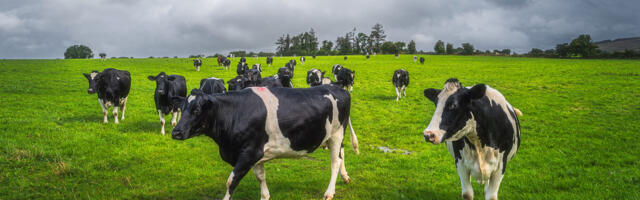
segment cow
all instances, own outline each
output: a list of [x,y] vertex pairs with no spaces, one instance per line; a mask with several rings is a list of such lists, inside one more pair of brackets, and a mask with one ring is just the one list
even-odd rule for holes
[[300,59],[301,64],[304,65],[304,63],[306,60],[307,59],[303,56],[301,56]]
[[225,59],[225,57],[219,55],[218,57],[217,55],[217,62],[219,67],[223,65],[222,64]]
[[417,56],[413,56],[413,62],[416,63],[417,61]]
[[350,93],[351,92],[353,88],[354,81],[354,77],[355,71],[353,71],[347,68],[342,67],[338,72],[336,80],[337,83],[346,89],[348,89]]
[[290,60],[289,62],[285,64],[285,67],[289,68],[289,69],[291,73],[291,78],[293,78],[293,73],[295,69],[296,63],[296,61],[294,60]]
[[315,59],[316,59],[316,55],[312,55],[312,58]]
[[291,79],[293,78],[293,71],[286,67],[283,67],[278,70],[278,71],[276,79],[280,80],[280,81],[283,86],[283,87],[287,87],[292,88],[293,86]]
[[398,59],[399,58],[399,54],[397,53],[395,53],[395,58]]
[[239,75],[227,81],[229,91],[236,91],[241,90],[249,86],[249,81],[247,77],[243,75]]
[[195,58],[193,64],[196,69],[196,71],[199,71],[202,64],[202,62],[198,57],[196,60]]
[[256,86],[259,85],[261,78],[261,72],[257,69],[250,69],[245,72],[245,76],[247,77],[248,81],[249,84],[246,87]]
[[420,63],[423,64],[424,64],[425,60],[425,58],[424,57],[420,57]]
[[398,100],[403,96],[407,97],[406,96],[406,89],[409,83],[409,72],[403,69],[397,69],[399,70],[395,70],[393,76],[392,80],[393,84],[395,87],[396,94],[397,96],[396,101],[400,101]]
[[437,144],[445,142],[447,149],[455,160],[456,168],[461,184],[463,199],[473,199],[473,191],[470,177],[474,178],[479,184],[486,184],[484,188],[485,199],[497,199],[499,187],[505,173],[507,162],[511,160],[520,146],[520,129],[518,117],[523,114],[517,109],[513,108],[499,91],[484,84],[478,84],[471,87],[463,87],[457,79],[451,78],[446,81],[442,90],[431,88],[424,90],[424,96],[435,104],[436,108],[429,124],[423,133],[426,142]]
[[120,107],[122,113],[121,120],[124,120],[127,100],[131,85],[131,80],[130,73],[127,71],[108,68],[100,72],[93,70],[90,74],[82,73],[89,82],[88,94],[93,94],[97,92],[99,102],[103,112],[103,122],[108,124],[108,112],[110,107],[113,106],[114,123],[118,125],[118,111]]
[[241,57],[239,62],[243,64],[243,65],[246,64],[246,58],[243,56]]
[[325,72],[323,72],[317,69],[312,69],[308,71],[307,76],[307,82],[310,88],[311,87],[317,86],[325,84],[330,84],[331,82],[331,80],[325,77],[324,76]]
[[261,65],[262,64],[254,64],[252,67],[252,69],[256,69],[260,72],[262,72]]
[[156,108],[160,119],[161,125],[161,134],[164,135],[165,131],[164,127],[165,123],[164,115],[172,114],[172,126],[176,127],[177,117],[181,114],[180,103],[182,102],[173,101],[174,97],[186,97],[187,92],[186,81],[184,77],[179,75],[168,75],[164,72],[160,72],[157,76],[148,76],[148,80],[156,82],[156,87],[154,97]]
[[237,75],[244,75],[249,68],[247,64],[242,62],[241,62],[237,64]]
[[367,61],[370,57],[370,55],[368,53],[366,56]]
[[347,56],[344,56],[344,60],[346,61],[347,60]]
[[339,71],[343,68],[343,66],[339,64],[337,64],[333,66],[332,69],[332,74],[334,75],[334,79],[337,80],[337,76]]
[[212,77],[208,78],[206,78],[201,80],[200,85],[200,89],[203,93],[207,94],[211,94],[224,93],[226,92],[225,84],[223,79]]
[[273,57],[270,56],[266,58],[266,62],[268,67],[271,67],[271,65],[273,62]]
[[229,59],[225,58],[224,59],[222,63],[223,63],[223,69],[229,69],[230,67],[230,63],[231,61]]
[[264,163],[272,159],[283,158],[300,157],[312,152],[322,146],[329,146],[331,158],[331,176],[328,187],[324,195],[324,199],[332,199],[335,194],[336,179],[339,173],[345,183],[349,183],[350,179],[345,168],[344,148],[342,144],[347,125],[350,127],[351,143],[355,153],[359,154],[357,139],[350,120],[350,112],[351,98],[349,93],[338,87],[328,85],[309,88],[276,88],[254,87],[240,91],[213,95],[204,94],[196,89],[192,90],[191,94],[183,103],[184,115],[172,132],[172,138],[176,140],[185,140],[203,134],[212,138],[218,145],[221,158],[234,167],[226,183],[225,200],[231,199],[237,186],[243,177],[252,169],[260,183],[261,191],[261,199],[270,199],[265,177]]

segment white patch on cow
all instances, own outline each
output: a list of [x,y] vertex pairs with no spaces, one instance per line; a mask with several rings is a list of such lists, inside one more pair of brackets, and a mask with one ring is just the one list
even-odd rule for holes
[[440,129],[439,126],[441,122],[443,112],[445,105],[447,99],[460,88],[460,84],[456,82],[449,82],[445,84],[445,85],[442,91],[438,95],[438,102],[435,110],[431,120],[424,132],[430,131],[434,133],[436,138],[435,137],[436,144],[442,142],[440,138],[444,135],[445,131]]
[[327,84],[331,84],[331,79],[326,77],[323,77],[322,80],[322,84],[325,85]]
[[234,176],[234,172],[231,172],[226,183],[227,190],[226,191],[225,195],[223,199],[225,200],[229,200],[231,199],[231,195],[229,191],[229,188],[233,180]]
[[93,80],[98,74],[98,72],[91,72],[90,74],[90,78]]
[[187,103],[191,103],[194,99],[195,101],[196,96],[192,95],[190,95],[187,100],[189,102]]

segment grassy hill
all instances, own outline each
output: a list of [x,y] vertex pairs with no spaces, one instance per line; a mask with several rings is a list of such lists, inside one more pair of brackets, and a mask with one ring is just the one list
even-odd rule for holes
[[635,50],[636,52],[640,52],[640,37],[634,37],[632,38],[625,38],[613,40],[608,40],[597,42],[594,44],[598,45],[599,49],[609,52],[622,52],[626,50],[627,49],[631,50]]
[[[333,64],[341,64],[356,71],[352,105],[352,121],[359,140],[361,154],[356,156],[351,148],[345,148],[346,167],[351,177],[350,185],[338,180],[335,199],[460,199],[460,184],[452,158],[443,145],[433,145],[425,142],[422,133],[436,107],[422,95],[425,88],[441,88],[446,78],[457,77],[466,87],[482,82],[502,92],[512,105],[525,113],[521,118],[522,140],[520,149],[508,167],[498,195],[503,199],[640,199],[640,60],[594,60],[464,56],[426,56],[425,65],[413,63],[411,55],[401,55],[399,59],[379,54],[366,61],[363,56],[351,56],[344,62],[342,56],[309,58],[305,64],[296,66],[294,87],[307,87],[304,78],[310,67],[329,71]],[[221,199],[226,191],[225,183],[232,168],[219,158],[217,145],[210,138],[202,136],[184,141],[176,141],[159,134],[159,119],[154,107],[153,95],[155,84],[145,77],[162,72],[185,75],[189,89],[198,87],[200,79],[213,76],[228,80],[235,76],[235,66],[230,70],[222,70],[213,59],[204,59],[201,72],[195,72],[191,59],[169,59],[48,60],[0,60],[0,74],[3,78],[0,90],[0,199]],[[328,151],[320,149],[306,158],[274,160],[265,164],[268,185],[273,199],[321,199],[329,182],[330,166]],[[88,82],[81,74],[109,67],[128,70],[132,73],[132,88],[127,106],[126,119],[115,125],[111,116],[108,124],[102,124],[102,115],[96,95],[87,95]],[[406,98],[396,103],[391,79],[394,69],[407,68],[411,79]],[[235,199],[259,199],[261,187],[250,172],[241,182],[234,195]],[[483,186],[474,183],[475,198],[483,199]],[[402,152],[384,153],[379,147],[409,150],[408,156]],[[264,76],[275,74],[278,67],[264,67]],[[289,58],[275,57],[274,66],[282,66]],[[265,59],[247,58],[249,63],[265,63]],[[232,65],[237,64],[238,58],[233,58]],[[344,144],[349,146],[348,134]]]

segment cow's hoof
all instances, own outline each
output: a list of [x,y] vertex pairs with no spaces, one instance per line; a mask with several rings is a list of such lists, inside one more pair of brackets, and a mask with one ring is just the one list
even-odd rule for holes
[[172,122],[172,126],[175,127],[177,124],[177,122]]
[[118,124],[119,124],[119,121],[116,121],[113,123]]
[[333,199],[333,195],[331,195],[325,194],[324,196],[324,200],[332,200]]
[[343,176],[343,181],[347,184],[351,183],[350,182],[350,177],[347,176],[345,179]]

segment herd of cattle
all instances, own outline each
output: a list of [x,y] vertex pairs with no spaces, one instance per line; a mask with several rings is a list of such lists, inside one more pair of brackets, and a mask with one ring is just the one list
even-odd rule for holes
[[[319,147],[328,147],[331,157],[331,177],[329,185],[324,195],[324,199],[332,199],[335,193],[335,186],[338,173],[347,184],[351,181],[345,168],[343,141],[345,132],[348,125],[352,147],[359,155],[357,138],[350,119],[351,93],[353,87],[355,71],[338,64],[333,66],[332,71],[335,82],[324,76],[325,72],[315,69],[308,70],[306,80],[310,88],[293,88],[292,80],[297,60],[291,60],[274,75],[263,78],[260,63],[249,68],[245,58],[241,58],[237,66],[237,76],[227,82],[227,89],[222,79],[212,77],[201,80],[199,89],[193,89],[188,97],[185,77],[178,75],[168,75],[163,72],[147,78],[156,82],[154,98],[161,125],[161,132],[164,136],[165,115],[172,114],[172,139],[183,140],[202,134],[209,136],[218,144],[222,159],[234,167],[226,183],[227,189],[224,199],[230,199],[241,179],[252,168],[261,186],[261,199],[269,199],[270,195],[266,183],[263,163],[276,158],[299,157],[311,153]],[[512,159],[520,145],[520,130],[518,117],[523,114],[509,104],[500,92],[484,84],[465,87],[456,79],[451,78],[445,82],[443,90],[431,88],[424,90],[424,96],[435,104],[436,108],[429,124],[423,132],[425,141],[435,144],[445,142],[448,150],[453,157],[462,186],[462,198],[473,199],[473,194],[470,177],[485,185],[485,199],[497,199],[498,190],[505,171],[507,162]],[[88,94],[97,93],[106,124],[109,108],[113,107],[114,123],[118,123],[118,110],[123,121],[131,82],[130,72],[109,68],[101,72],[95,71],[84,75],[89,81]],[[392,82],[396,89],[397,101],[407,94],[405,90],[409,83],[409,73],[403,69],[397,69],[393,75]],[[225,69],[229,68],[230,60],[224,57],[218,57],[218,64]],[[198,72],[203,61],[195,58],[194,65]],[[271,66],[273,58],[268,56],[266,65]],[[299,62],[304,63],[306,58],[301,57]]]

